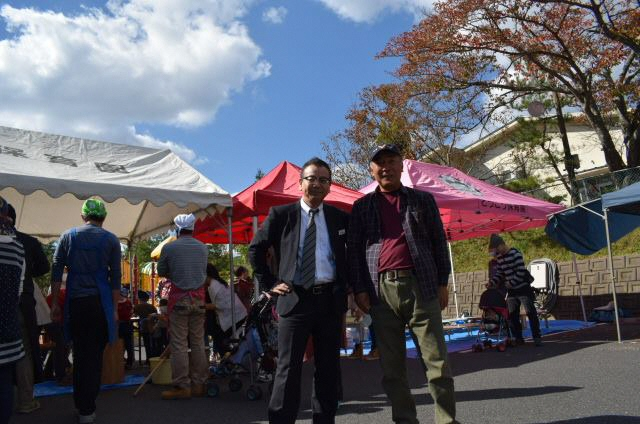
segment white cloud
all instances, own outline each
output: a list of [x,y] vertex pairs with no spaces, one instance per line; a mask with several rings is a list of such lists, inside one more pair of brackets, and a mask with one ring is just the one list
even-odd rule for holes
[[128,128],[128,134],[125,135],[125,140],[128,140],[145,147],[160,149],[169,149],[184,159],[197,165],[208,163],[209,159],[201,156],[197,156],[194,151],[183,144],[178,143],[168,140],[160,140],[149,134],[137,134],[135,127],[132,126]]
[[262,19],[264,22],[268,22],[274,24],[279,24],[283,23],[285,18],[287,14],[287,9],[282,6],[277,7],[271,7],[267,9],[263,12]]
[[104,9],[85,9],[79,14],[70,15],[27,8],[18,9],[7,5],[0,8],[0,24],[4,23],[11,37],[0,41],[0,123],[23,128],[105,139],[122,136],[125,142],[170,147],[190,161],[198,161],[194,152],[185,146],[171,141],[160,141],[147,134],[135,134],[135,124],[158,124],[189,127],[200,126],[211,121],[219,108],[227,102],[233,93],[242,90],[246,83],[270,75],[270,65],[262,57],[261,49],[250,37],[247,28],[241,20],[255,0],[130,0],[109,0]]
[[424,16],[424,12],[431,8],[435,0],[318,0],[322,3],[341,17],[341,18],[358,22],[366,22],[370,23],[376,20],[382,13],[387,12],[395,13],[402,12],[412,14],[417,21]]

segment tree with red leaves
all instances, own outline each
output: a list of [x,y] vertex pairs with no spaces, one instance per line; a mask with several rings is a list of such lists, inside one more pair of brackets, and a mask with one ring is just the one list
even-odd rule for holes
[[[572,101],[584,114],[599,138],[609,169],[613,171],[640,164],[640,61],[637,48],[640,24],[637,3],[627,0],[594,3],[586,0],[545,1],[521,0],[453,0],[436,2],[432,11],[410,31],[393,38],[379,57],[401,57],[403,62],[395,72],[408,99],[429,99],[424,103],[439,104],[444,111],[454,93],[465,93],[464,97],[470,100],[469,106],[483,113],[468,114],[470,119],[477,119],[476,125],[482,125],[500,118],[511,108],[527,96],[557,94]],[[617,126],[622,128],[627,149],[626,164],[616,147],[610,131]],[[467,121],[463,127],[474,128],[474,121]]]

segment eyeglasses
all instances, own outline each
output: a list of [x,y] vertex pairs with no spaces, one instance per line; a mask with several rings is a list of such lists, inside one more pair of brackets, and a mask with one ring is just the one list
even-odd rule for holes
[[312,184],[318,182],[323,185],[327,185],[331,183],[331,179],[326,177],[307,176],[301,178]]

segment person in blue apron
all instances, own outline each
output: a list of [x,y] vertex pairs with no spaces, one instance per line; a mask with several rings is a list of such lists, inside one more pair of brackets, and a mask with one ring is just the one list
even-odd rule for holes
[[52,301],[51,313],[53,321],[58,321],[62,313],[58,304],[58,298],[64,267],[68,268],[63,324],[66,340],[73,343],[73,378],[74,400],[80,424],[93,423],[95,419],[96,399],[100,389],[103,352],[108,342],[113,343],[117,338],[117,317],[114,307],[119,297],[121,282],[121,250],[119,241],[115,235],[102,228],[107,213],[104,203],[98,199],[88,199],[82,206],[81,217],[85,224],[67,231],[60,237],[53,259],[51,283]]

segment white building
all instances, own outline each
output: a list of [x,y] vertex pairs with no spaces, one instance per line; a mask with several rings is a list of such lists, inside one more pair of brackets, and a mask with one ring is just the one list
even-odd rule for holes
[[[499,185],[514,179],[521,178],[521,171],[524,166],[543,182],[544,191],[551,196],[561,195],[566,197],[564,203],[570,203],[570,196],[553,168],[549,164],[541,165],[542,159],[548,156],[541,147],[537,147],[527,155],[523,154],[521,148],[516,147],[519,134],[525,124],[519,120],[515,120],[468,146],[463,150],[471,156],[480,155],[480,163],[472,173],[476,177],[489,181],[494,184]],[[599,197],[601,193],[612,191],[623,185],[640,180],[640,170],[625,170],[614,175],[609,172],[598,137],[591,127],[580,119],[580,114],[567,119],[566,125],[568,138],[572,154],[577,155],[579,166],[576,173],[582,201]],[[552,150],[562,154],[562,143],[560,134],[554,120],[546,117],[546,121],[536,118],[525,118],[524,123],[533,123],[540,134],[546,133],[547,144]],[[626,155],[621,130],[613,130],[611,134],[620,153],[625,159]],[[562,158],[558,163],[560,171],[567,176]],[[629,174],[637,176],[629,182]]]

